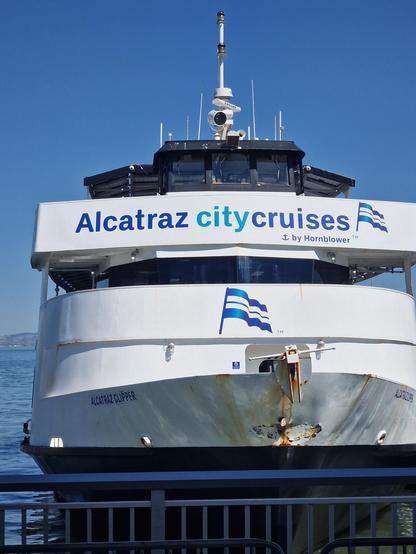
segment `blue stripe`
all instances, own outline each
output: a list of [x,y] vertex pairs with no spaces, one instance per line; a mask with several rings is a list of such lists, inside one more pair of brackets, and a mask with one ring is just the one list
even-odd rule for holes
[[388,232],[386,226],[379,224],[381,223],[375,222],[373,221],[372,223],[373,227],[380,229],[382,231]]
[[360,202],[359,205],[359,211],[362,208],[366,208],[370,210],[371,211],[373,211],[373,209],[371,205],[369,204]]
[[[258,315],[260,317],[265,319],[269,319],[269,317],[260,313],[255,310],[249,310],[249,314],[251,315],[252,314]],[[247,307],[245,303],[235,301],[227,300],[227,304],[234,304],[241,305]]]
[[359,215],[358,220],[359,221],[367,222],[371,224],[374,228],[377,228],[383,231],[387,232],[387,227],[377,222],[373,221],[373,220],[370,216],[364,215]]
[[260,303],[256,300],[255,299],[251,299],[246,292],[240,289],[232,288],[228,288],[227,291],[227,296],[235,296],[243,298],[248,301],[249,305],[255,307],[256,307],[262,311],[267,312],[268,312],[266,305],[264,305]]
[[360,202],[359,205],[359,215],[361,218],[360,212],[362,208],[367,209],[372,212],[373,215],[379,217],[379,218],[384,220],[384,215],[379,212],[373,208],[370,204]]
[[[379,212],[375,210],[371,209],[372,216],[377,217],[380,219],[384,220],[384,215]],[[359,217],[362,217],[368,215],[366,216],[371,217],[368,213],[364,212],[365,213],[361,213],[361,206],[360,208]]]
[[368,222],[369,223],[373,224],[373,220],[371,216],[365,215],[359,215],[358,217],[358,221]]
[[272,333],[272,329],[270,324],[261,321],[257,318],[250,318],[248,314],[244,311],[236,308],[225,308],[223,314],[223,318],[236,318],[245,320],[250,327],[253,326],[259,327],[261,330],[266,331]]
[[372,211],[375,216],[379,217],[379,218],[384,220],[384,215],[377,211],[373,209]]

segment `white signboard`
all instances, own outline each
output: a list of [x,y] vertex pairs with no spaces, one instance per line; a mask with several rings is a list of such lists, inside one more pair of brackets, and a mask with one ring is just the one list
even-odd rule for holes
[[345,249],[375,249],[383,251],[416,252],[416,204],[282,195],[274,193],[179,193],[174,195],[81,201],[39,204],[34,244],[34,255],[44,253],[149,246],[215,244],[256,244]]

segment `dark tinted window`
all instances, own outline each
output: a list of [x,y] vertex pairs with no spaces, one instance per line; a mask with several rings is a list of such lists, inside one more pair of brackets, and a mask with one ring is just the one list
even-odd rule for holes
[[250,185],[251,181],[250,176],[250,164],[249,155],[242,153],[236,153],[223,153],[213,154],[212,159],[212,179],[213,185],[230,184],[239,184]]
[[236,264],[232,262],[232,258],[222,257],[217,257],[213,258],[182,258],[158,259],[157,262],[160,284],[174,284],[193,283],[197,284],[210,283],[230,283],[235,282],[236,276]]
[[118,266],[110,269],[110,287],[121,286],[164,284],[193,284],[216,283],[235,283],[237,279],[235,258],[221,257],[211,258],[165,258],[155,259]]
[[109,287],[159,284],[159,280],[156,259],[152,259],[114,267],[109,269]]
[[289,186],[287,160],[286,156],[272,154],[267,155],[258,155],[257,160],[257,183],[260,185],[272,185]]
[[350,282],[349,269],[342,266],[326,262],[316,261],[314,265],[314,281],[312,281],[316,283],[337,284],[349,284]]
[[173,182],[172,185],[177,186],[194,184],[197,185],[205,184],[205,162],[204,157],[189,154],[182,156],[177,160],[172,162],[172,178]]
[[290,190],[300,193],[302,189],[300,165],[289,156],[271,151],[251,152],[236,150],[225,150],[220,152],[190,153],[178,155],[173,155],[159,166],[162,176],[162,191],[219,190],[285,191]]
[[109,287],[123,286],[165,284],[262,283],[322,283],[349,284],[349,268],[317,260],[303,259],[251,257],[194,257],[192,258],[164,258],[141,261],[114,267],[109,270]]
[[313,270],[314,260],[300,259],[274,259],[259,257],[238,257],[239,276],[240,282],[259,283],[313,283]]

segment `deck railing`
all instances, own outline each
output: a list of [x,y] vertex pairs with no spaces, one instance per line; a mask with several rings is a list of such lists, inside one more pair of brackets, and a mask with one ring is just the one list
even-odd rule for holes
[[[219,548],[227,552],[273,552],[291,554],[320,552],[353,552],[357,546],[357,552],[376,552],[376,548],[390,548],[379,552],[396,552],[416,543],[416,468],[389,468],[383,469],[247,471],[40,475],[0,476],[0,552],[103,551],[151,551],[184,554],[189,550],[205,554]],[[52,498],[35,502],[7,500],[7,493],[17,493],[23,491],[49,491],[72,495],[94,495],[86,501],[58,502]],[[388,490],[405,490],[406,494],[382,494]],[[116,491],[118,495],[127,495],[125,499],[111,500]],[[281,497],[288,489],[293,493],[288,497]],[[369,490],[374,491],[371,495],[359,495]],[[308,495],[302,495],[306,486]]]

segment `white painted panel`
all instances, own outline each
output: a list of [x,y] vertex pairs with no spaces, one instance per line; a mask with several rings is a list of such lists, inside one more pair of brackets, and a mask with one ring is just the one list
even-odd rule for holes
[[[103,344],[71,344],[59,347],[56,365],[42,366],[43,384],[39,396],[55,396],[90,390],[103,390],[107,388],[131,385],[139,383],[194,376],[222,374],[257,373],[260,362],[246,362],[246,352],[249,345],[244,343],[218,344],[212,343],[193,345],[181,343],[176,344],[171,359],[167,357],[163,344],[139,344],[117,345],[113,343]],[[330,342],[325,346],[334,346],[335,350],[310,355],[313,373],[336,373],[371,374],[392,381],[416,388],[416,346],[390,343],[343,342]],[[266,345],[256,345],[256,355],[267,354],[282,349],[282,344],[275,343],[274,347]],[[317,348],[315,344],[308,344],[309,349]]]
[[237,344],[207,344],[195,345],[177,344],[170,357],[166,352],[166,344],[131,344],[95,343],[90,345],[82,344],[72,344],[61,346],[58,351],[57,365],[53,369],[53,375],[49,380],[50,388],[41,392],[42,396],[50,396],[66,394],[85,390],[104,389],[110,387],[199,375],[221,374],[230,373],[245,373],[245,345]]
[[[281,195],[274,193],[225,193],[221,194],[202,192],[197,194],[187,193],[176,195],[109,199],[40,204],[35,232],[33,264],[41,264],[43,260],[41,253],[79,251],[148,246],[214,244],[264,244],[335,249],[370,249],[382,251],[416,252],[416,204],[370,201]],[[373,216],[366,206],[371,206]]]
[[416,343],[416,329],[413,298],[403,293],[384,289],[334,285],[241,285],[241,289],[251,298],[266,306],[272,332],[254,325],[249,326],[245,320],[237,318],[222,318],[227,285],[167,285],[98,289],[68,294],[51,299],[46,303],[41,339],[45,346],[71,342],[158,341],[167,342],[177,339],[193,341],[209,339],[224,340],[247,338],[267,342],[286,337],[309,338],[352,338],[361,340],[396,341]]

